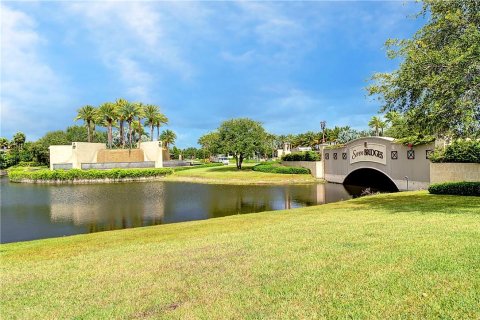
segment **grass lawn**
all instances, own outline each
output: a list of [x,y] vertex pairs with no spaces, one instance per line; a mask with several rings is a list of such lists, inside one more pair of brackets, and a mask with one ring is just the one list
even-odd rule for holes
[[90,319],[109,318],[143,319],[159,318],[172,319],[303,319],[314,318],[369,319],[480,319],[480,197],[438,196],[421,191],[374,196],[308,208],[234,216],[208,220],[1,245],[1,277],[0,314],[2,319],[63,319],[67,318]]
[[252,168],[255,164],[243,164],[242,170],[237,170],[235,165],[201,168],[175,172],[175,173],[165,178],[165,180],[176,181],[194,182],[218,184],[281,184],[304,183],[310,183],[319,181],[309,174],[284,174],[268,173],[253,171]]

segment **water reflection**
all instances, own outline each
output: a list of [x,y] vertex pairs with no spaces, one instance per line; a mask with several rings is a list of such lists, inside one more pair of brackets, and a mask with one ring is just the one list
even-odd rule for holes
[[2,243],[101,231],[211,218],[246,213],[295,208],[349,199],[352,195],[340,184],[325,184],[274,186],[239,186],[207,185],[187,183],[163,182],[84,185],[45,185],[11,184],[4,177],[1,181],[1,229],[0,238]]

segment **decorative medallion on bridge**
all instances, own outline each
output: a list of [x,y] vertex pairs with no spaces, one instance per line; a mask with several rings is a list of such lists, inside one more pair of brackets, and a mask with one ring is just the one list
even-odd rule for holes
[[337,160],[337,153],[333,153],[333,159],[336,160]]
[[343,153],[342,154],[342,158],[343,160],[347,160],[347,153],[345,152]]
[[374,162],[386,165],[386,146],[382,144],[370,143],[369,141],[368,145],[365,141],[365,143],[360,144],[350,147],[349,151],[350,159],[350,164],[361,162]]
[[434,151],[430,149],[428,150],[426,150],[426,159],[430,159],[430,158],[433,154]]
[[398,158],[398,151],[391,151],[391,159],[393,160],[397,160]]
[[407,159],[415,159],[415,151],[413,150],[407,150]]
[[329,160],[329,153],[325,153],[325,160]]

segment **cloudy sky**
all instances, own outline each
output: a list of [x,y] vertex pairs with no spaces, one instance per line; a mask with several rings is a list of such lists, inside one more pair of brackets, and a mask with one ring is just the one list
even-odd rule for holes
[[17,2],[1,1],[1,135],[9,138],[18,130],[25,132],[28,140],[34,140],[51,130],[64,129],[72,124],[78,107],[88,104],[95,105],[120,98],[159,105],[170,120],[168,127],[177,133],[179,148],[195,145],[199,136],[217,127],[221,121],[235,117],[249,117],[263,122],[268,131],[278,134],[295,133],[319,129],[319,121],[326,120],[328,126],[347,125],[360,129],[366,127],[369,118],[378,111],[378,103],[367,97],[364,89],[372,73],[393,70],[399,62],[387,60],[383,45],[386,39],[410,37],[423,23],[411,17],[421,9],[419,4],[401,1],[379,2],[212,2],[93,2]]

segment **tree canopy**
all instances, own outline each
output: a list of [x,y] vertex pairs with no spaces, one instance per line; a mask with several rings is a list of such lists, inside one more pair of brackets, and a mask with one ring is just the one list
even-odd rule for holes
[[367,89],[370,95],[378,97],[382,103],[382,111],[396,111],[403,114],[406,125],[411,129],[419,133],[439,136],[468,137],[480,135],[480,0],[454,0],[448,1],[424,0],[422,10],[419,15],[427,18],[426,24],[409,39],[389,39],[386,43],[388,58],[393,59],[403,59],[398,69],[389,73],[377,73],[372,77],[373,83]]
[[238,118],[225,121],[221,124],[218,130],[220,149],[226,154],[232,154],[236,160],[236,165],[238,169],[241,169],[244,158],[253,154],[261,152],[265,149],[266,137],[266,132],[261,123],[247,118]]

